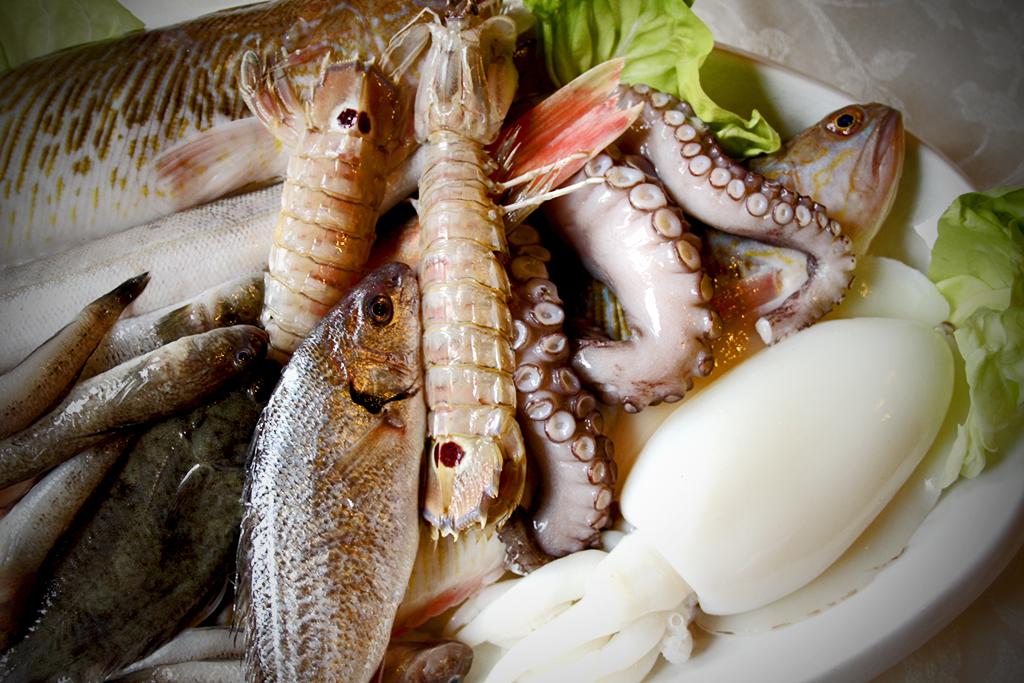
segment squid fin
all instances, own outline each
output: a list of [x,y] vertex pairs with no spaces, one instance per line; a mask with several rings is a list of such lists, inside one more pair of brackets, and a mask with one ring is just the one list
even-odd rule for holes
[[207,202],[238,190],[248,185],[259,184],[284,175],[289,154],[257,118],[248,117],[217,126],[191,137],[162,153],[153,160],[152,169],[155,176],[157,191],[169,197],[176,211]]

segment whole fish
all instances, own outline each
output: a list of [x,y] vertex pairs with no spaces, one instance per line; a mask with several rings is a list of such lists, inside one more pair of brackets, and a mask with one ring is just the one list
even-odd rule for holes
[[126,306],[143,290],[148,281],[148,276],[145,274],[131,278],[85,307],[75,319],[38,348],[15,368],[0,376],[0,439],[26,427],[65,395],[80,374],[85,363]]
[[[278,0],[211,14],[175,25],[71,48],[23,64],[0,76],[0,228],[0,265],[9,265],[51,254],[283,174],[286,160],[275,139],[249,114],[235,81],[242,54],[253,50],[262,60],[272,60],[317,44],[329,48],[341,59],[370,59],[383,55],[391,36],[416,17],[423,7],[444,8],[444,0]],[[311,64],[308,78],[313,80],[317,64]]]
[[264,273],[274,225],[280,206],[280,187],[275,186],[187,210],[24,265],[0,269],[0,358],[0,372],[9,369],[74,318],[85,305],[129,277],[148,271],[151,279],[144,292],[128,306],[123,315],[133,317],[186,300],[234,278]]
[[407,265],[394,263],[375,270],[354,286],[311,332],[289,361],[259,424],[254,441],[239,552],[238,610],[245,628],[247,681],[364,683],[370,680],[384,655],[396,610],[407,585],[417,548],[420,463],[426,434],[420,350],[419,298],[416,277]]
[[0,488],[4,488],[54,467],[81,450],[101,441],[110,431],[138,424],[187,408],[196,406],[223,385],[246,370],[266,353],[267,334],[257,327],[240,325],[183,338],[78,384],[49,412],[24,429],[0,441]]
[[100,681],[163,644],[202,615],[205,608],[219,596],[229,578],[241,517],[246,458],[252,431],[276,381],[280,367],[272,361],[262,361],[203,406],[153,423],[136,441],[87,504],[43,564],[29,599],[24,624],[14,644],[0,658],[0,680],[9,683],[67,680],[76,683]]
[[241,324],[256,325],[263,302],[263,278],[259,273],[230,280],[220,285],[213,287],[190,299],[146,314],[118,321],[101,340],[83,368],[81,378],[86,379],[182,337],[202,333],[218,328]]
[[898,110],[878,103],[849,105],[833,112],[785,142],[780,150],[772,154],[753,158],[747,163],[750,169],[827,207],[830,217],[838,221],[852,241],[854,254],[863,254],[887,216],[895,199],[903,166],[905,146],[902,116]]

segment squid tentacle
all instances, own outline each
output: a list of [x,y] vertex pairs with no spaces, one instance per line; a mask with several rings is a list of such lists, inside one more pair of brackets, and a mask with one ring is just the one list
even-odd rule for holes
[[850,286],[855,261],[850,240],[841,231],[840,224],[828,216],[825,207],[751,171],[729,158],[720,148],[705,124],[696,116],[688,103],[643,85],[620,86],[620,107],[644,106],[633,127],[616,142],[623,152],[642,155],[652,163],[669,194],[688,216],[724,232],[756,239],[772,246],[797,249],[808,255],[808,280],[796,293],[758,321],[756,328],[766,343],[772,343],[812,323],[830,310]]
[[541,243],[538,231],[529,225],[520,225],[508,236],[510,253],[509,276],[513,285],[510,309],[513,319],[513,347],[516,358],[517,415],[527,448],[538,471],[539,489],[526,518],[527,527],[542,551],[557,557],[598,545],[600,532],[610,521],[610,505],[617,473],[610,439],[603,435],[604,424],[595,396],[581,386],[580,379],[568,364],[571,344],[562,330],[565,314],[556,286],[548,277],[547,265],[552,255]]
[[590,161],[569,183],[602,176],[605,181],[548,202],[542,208],[554,228],[574,250],[592,276],[613,290],[621,303],[631,335],[624,341],[595,337],[578,338],[571,365],[604,403],[621,403],[628,412],[635,412],[653,403],[678,401],[693,386],[693,376],[706,376],[714,366],[709,343],[722,333],[722,320],[709,303],[714,292],[712,279],[702,266],[700,238],[690,232],[688,223],[657,181],[645,172],[646,161],[631,157],[622,163],[603,153]]

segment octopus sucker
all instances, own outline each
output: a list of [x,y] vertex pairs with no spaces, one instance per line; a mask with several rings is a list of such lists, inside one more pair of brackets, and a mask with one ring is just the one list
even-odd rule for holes
[[626,341],[614,340],[593,330],[575,341],[571,364],[585,384],[593,388],[604,403],[622,404],[629,413],[663,401],[677,401],[691,388],[693,376],[707,376],[714,365],[709,342],[721,335],[722,325],[719,315],[710,305],[714,290],[712,279],[703,267],[700,254],[701,240],[690,232],[690,225],[656,178],[649,175],[650,163],[632,156],[623,161],[601,153],[568,182],[576,183],[592,178],[604,178],[604,182],[586,186],[573,193],[547,202],[542,209],[554,228],[578,255],[591,276],[611,288],[622,304],[630,334]]
[[855,259],[850,240],[843,234],[840,224],[829,216],[825,207],[745,168],[723,153],[706,125],[696,117],[688,104],[668,95],[645,88],[620,86],[620,107],[631,107],[643,102],[644,107],[634,126],[616,142],[624,153],[641,155],[652,163],[670,198],[691,218],[723,232],[755,239],[772,246],[796,249],[807,254],[808,279],[804,286],[778,307],[768,312],[758,321],[757,330],[767,343],[773,343],[809,325],[826,313],[841,299],[851,282]]
[[548,277],[547,267],[552,255],[541,243],[538,231],[529,225],[520,225],[508,235],[511,259],[509,270],[513,283],[511,307],[515,330],[513,345],[516,357],[517,416],[532,466],[536,468],[539,484],[524,519],[530,535],[544,553],[557,557],[598,545],[600,531],[609,524],[616,473],[611,441],[603,434],[604,422],[595,397],[585,388],[569,364],[570,342],[563,330],[565,312],[556,286]]

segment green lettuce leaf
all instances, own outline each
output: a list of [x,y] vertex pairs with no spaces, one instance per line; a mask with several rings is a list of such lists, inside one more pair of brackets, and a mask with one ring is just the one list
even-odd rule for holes
[[1024,402],[1024,188],[1001,187],[982,193],[967,193],[957,198],[940,218],[928,276],[948,300],[951,308],[950,322],[955,326],[954,339],[964,360],[971,405],[966,420],[959,428],[957,441],[951,454],[945,485],[953,482],[958,474],[972,478],[984,469],[987,453],[997,450],[999,434],[1022,417]]
[[4,0],[0,5],[0,73],[36,57],[77,44],[121,35],[126,32],[143,28],[143,23],[115,0]]
[[595,65],[612,58],[625,57],[626,63],[621,76],[625,82],[642,83],[690,102],[698,116],[709,125],[726,154],[739,158],[777,151],[781,145],[779,136],[755,109],[748,121],[716,105],[705,93],[700,83],[699,70],[715,44],[710,29],[691,11],[692,0],[524,0],[525,5],[537,19],[547,70],[556,85],[563,85]]

